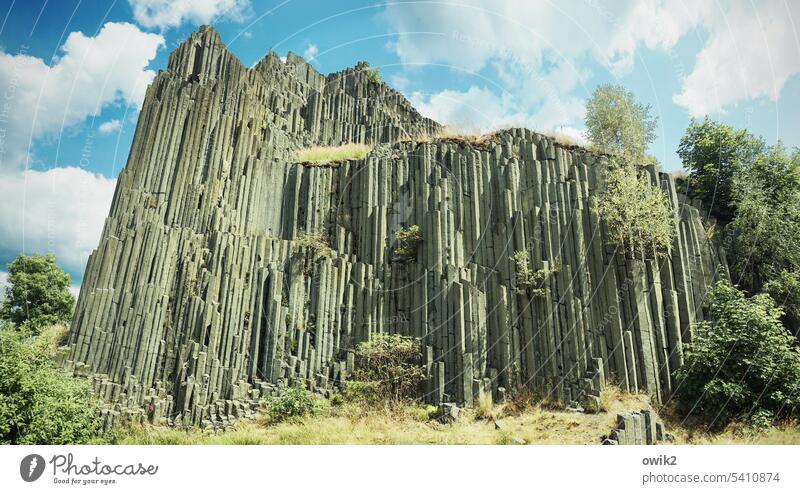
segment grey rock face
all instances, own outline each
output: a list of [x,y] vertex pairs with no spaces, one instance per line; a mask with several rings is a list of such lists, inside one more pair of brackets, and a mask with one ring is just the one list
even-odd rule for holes
[[656,413],[652,410],[642,410],[641,412],[625,413],[617,415],[617,425],[606,438],[602,440],[602,445],[653,445],[665,442],[673,442],[674,438],[669,434],[664,432],[664,424],[658,420]]
[[[508,391],[525,385],[566,403],[597,395],[606,379],[617,381],[624,390],[648,392],[659,402],[672,392],[671,372],[682,363],[681,343],[691,340],[693,323],[701,317],[704,292],[724,263],[724,253],[710,245],[697,210],[680,202],[672,178],[651,168],[651,179],[665,190],[680,221],[672,251],[655,259],[631,259],[607,242],[603,224],[590,206],[602,189],[607,157],[560,145],[525,128],[504,131],[483,142],[430,138],[441,126],[419,115],[400,94],[366,76],[365,64],[325,77],[292,53],[284,64],[273,52],[250,70],[229,54],[214,31],[203,27],[170,56],[169,69],[158,75],[147,92],[126,167],[121,174],[99,246],[90,257],[69,337],[71,348],[67,368],[94,378],[96,391],[113,405],[113,413],[156,422],[217,426],[232,416],[248,414],[259,399],[297,381],[319,390],[340,385],[352,370],[354,346],[376,332],[396,332],[421,338],[428,373],[427,400],[435,404],[450,400],[469,407],[483,389],[501,403]],[[368,157],[325,167],[308,167],[289,162],[294,149],[312,144],[330,145],[350,142],[385,144]],[[535,298],[515,289],[514,251],[527,251],[532,269],[560,268],[545,280],[546,296]],[[396,262],[393,253],[397,231],[418,224],[424,238],[413,260]],[[306,232],[324,234],[333,254],[323,257],[296,242]]]

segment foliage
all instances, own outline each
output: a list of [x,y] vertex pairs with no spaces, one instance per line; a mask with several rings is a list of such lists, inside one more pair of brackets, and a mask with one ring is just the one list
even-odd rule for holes
[[58,336],[48,329],[34,339],[9,325],[0,330],[0,444],[81,444],[95,441],[99,429],[98,406],[91,393],[91,389],[87,381],[66,376],[57,369],[53,360],[53,352]]
[[609,166],[606,175],[607,189],[596,203],[596,212],[605,220],[611,240],[621,247],[637,253],[650,253],[665,250],[671,246],[676,230],[677,220],[662,190],[650,182],[648,176],[629,166]]
[[0,318],[8,320],[19,325],[28,323],[27,327],[33,330],[60,322],[67,322],[71,319],[74,302],[74,298],[69,291],[70,277],[56,264],[54,255],[19,255],[8,267],[8,279],[9,285],[6,289],[5,299],[0,306]]
[[308,166],[327,166],[349,160],[359,160],[365,158],[372,149],[372,146],[365,144],[350,143],[337,146],[314,146],[298,150],[293,158],[293,162],[304,164]]
[[800,354],[793,337],[786,332],[780,322],[781,311],[768,295],[760,294],[748,299],[742,292],[723,280],[714,286],[709,295],[709,319],[698,324],[692,343],[686,349],[684,366],[676,372],[679,403],[683,412],[697,414],[713,426],[722,427],[735,419],[748,419],[756,413],[763,418],[764,412],[786,416],[796,412],[800,403]]
[[319,408],[319,402],[310,391],[298,386],[294,386],[289,388],[280,395],[267,401],[267,409],[269,417],[271,423],[278,423],[290,420],[295,420],[312,415],[318,412]]
[[754,293],[761,291],[766,283],[780,276],[785,271],[794,272],[800,269],[800,245],[797,241],[800,235],[800,194],[795,195],[796,199],[777,204],[770,204],[761,190],[754,189],[739,203],[737,215],[728,227],[731,238],[730,250],[731,254],[730,265],[733,279],[749,292]]
[[689,175],[690,193],[694,196],[700,198],[706,207],[718,218],[725,222],[729,221],[735,213],[737,204],[737,179],[743,177],[747,168],[765,149],[764,141],[742,130],[735,130],[730,126],[715,122],[706,117],[702,122],[692,120],[680,142],[678,153]]
[[367,67],[363,70],[368,80],[372,82],[377,84],[381,82],[380,72],[380,68],[375,68]]
[[406,400],[417,400],[420,396],[425,375],[419,341],[413,337],[384,333],[375,333],[366,341],[359,344],[355,353],[355,368],[352,382],[348,384],[347,392],[352,396],[357,392],[359,396],[366,396],[365,390],[380,401],[400,402]]
[[516,251],[512,257],[515,264],[515,288],[518,294],[527,294],[532,297],[545,297],[548,293],[546,282],[552,273],[556,273],[559,268],[547,269],[544,268],[533,271],[530,267],[530,258],[528,253],[524,251]]
[[586,105],[586,116],[585,121],[589,140],[604,149],[623,158],[626,163],[633,164],[643,164],[646,149],[655,137],[656,120],[650,113],[650,106],[637,103],[632,93],[621,86],[606,84],[597,87]]
[[410,262],[416,259],[418,250],[423,241],[423,237],[419,225],[413,225],[409,227],[399,230],[396,235],[396,243],[394,249],[395,258],[401,262]]
[[784,309],[787,325],[796,336],[800,336],[797,332],[800,327],[800,272],[796,270],[795,271],[783,270],[774,277],[765,283],[763,288],[765,292],[772,296]]
[[295,239],[295,245],[300,248],[309,250],[312,253],[314,261],[323,258],[330,258],[332,255],[332,250],[328,244],[326,236],[320,233],[303,232]]

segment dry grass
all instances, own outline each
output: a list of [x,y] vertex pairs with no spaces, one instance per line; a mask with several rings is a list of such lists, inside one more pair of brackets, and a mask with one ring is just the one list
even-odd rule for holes
[[673,434],[678,444],[699,444],[722,445],[740,444],[763,445],[800,445],[800,424],[796,420],[782,423],[765,430],[754,430],[744,424],[732,423],[721,431],[708,431],[702,424],[686,423],[667,423],[667,430]]
[[372,149],[372,146],[365,144],[358,144],[353,143],[337,146],[317,146],[301,149],[297,151],[293,159],[293,163],[299,163],[308,166],[330,166],[335,163],[340,163],[347,160],[353,160],[364,159]]
[[[263,445],[354,444],[570,444],[597,445],[615,426],[617,413],[643,410],[651,405],[648,397],[624,392],[612,387],[601,395],[604,410],[597,414],[587,414],[552,408],[554,404],[537,399],[532,393],[519,397],[502,405],[492,405],[490,401],[479,399],[475,409],[465,411],[454,423],[442,424],[433,420],[435,408],[429,406],[392,404],[382,407],[364,407],[353,403],[324,407],[324,412],[301,421],[270,424],[264,419],[240,422],[231,429],[222,433],[194,430],[185,431],[162,427],[136,427],[128,430],[116,440],[118,444]],[[673,434],[678,444],[800,444],[800,426],[795,422],[760,433],[754,433],[742,428],[731,427],[718,434],[700,433],[667,424],[667,430]]]

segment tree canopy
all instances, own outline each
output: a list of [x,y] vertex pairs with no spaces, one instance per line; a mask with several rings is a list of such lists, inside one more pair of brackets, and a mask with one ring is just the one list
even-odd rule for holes
[[733,218],[737,207],[737,203],[741,198],[740,179],[744,178],[749,166],[765,149],[764,141],[742,130],[735,130],[731,126],[715,122],[707,117],[701,122],[693,119],[681,140],[677,152],[689,174],[690,194],[701,199],[705,206],[719,219],[726,222]]
[[709,292],[709,319],[698,324],[692,343],[686,348],[684,365],[676,373],[680,403],[684,413],[701,416],[713,426],[722,427],[734,419],[748,419],[755,416],[785,417],[796,413],[800,404],[800,352],[794,339],[782,326],[780,320],[782,312],[768,295],[761,294],[748,298],[739,290],[727,282],[721,281]]
[[631,164],[641,164],[648,161],[645,154],[647,147],[655,138],[656,119],[650,114],[650,106],[637,103],[633,94],[622,86],[606,84],[596,88],[586,106],[586,114],[585,121],[589,140],[611,153],[615,154]]
[[29,323],[32,328],[38,328],[58,322],[68,322],[71,318],[75,299],[69,291],[70,277],[57,264],[53,255],[19,255],[8,267],[8,279],[9,285],[6,289],[5,298],[0,306],[0,317],[18,325]]

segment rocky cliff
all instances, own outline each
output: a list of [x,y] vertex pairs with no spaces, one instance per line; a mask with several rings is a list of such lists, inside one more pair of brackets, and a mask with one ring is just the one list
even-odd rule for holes
[[[671,372],[682,363],[682,343],[691,339],[693,323],[703,317],[701,299],[725,258],[708,240],[697,210],[679,201],[672,178],[651,167],[650,178],[664,189],[680,222],[672,250],[656,259],[634,259],[607,242],[603,223],[590,206],[603,187],[603,172],[610,158],[556,143],[551,138],[522,129],[507,130],[482,139],[435,138],[441,126],[423,117],[398,93],[371,77],[365,64],[326,77],[292,53],[284,61],[272,53],[250,70],[228,52],[213,29],[203,27],[178,48],[147,91],[127,164],[121,175],[100,244],[89,260],[69,339],[69,370],[93,378],[96,390],[111,404],[105,415],[110,424],[119,414],[146,414],[151,421],[203,425],[245,413],[250,403],[296,381],[323,390],[339,385],[353,368],[353,347],[377,332],[396,332],[421,338],[428,375],[427,398],[432,403],[455,401],[469,405],[481,390],[498,397],[526,385],[569,404],[595,394],[607,379],[665,401],[672,391]],[[368,157],[323,167],[292,163],[291,156],[299,147],[355,142],[375,145]],[[547,273],[535,294],[519,288],[514,252],[526,251],[531,269]],[[423,240],[409,259],[396,256],[396,232],[418,224]],[[300,239],[310,233],[319,234],[332,250],[324,256]]]

